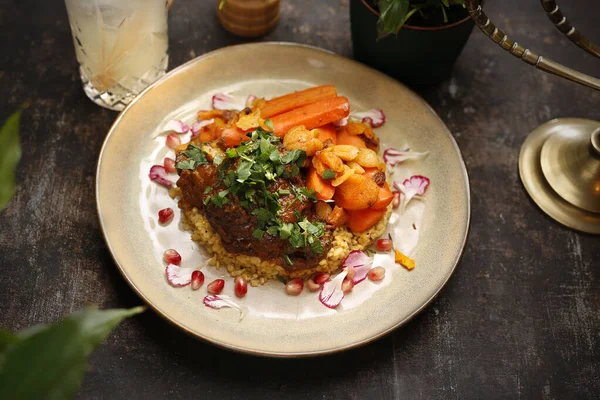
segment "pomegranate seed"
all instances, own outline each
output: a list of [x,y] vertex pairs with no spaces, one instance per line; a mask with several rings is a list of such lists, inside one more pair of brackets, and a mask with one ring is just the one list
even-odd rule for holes
[[165,170],[169,173],[175,173],[176,171],[175,164],[175,160],[171,158],[167,157],[165,158],[164,159],[164,166]]
[[398,191],[393,191],[393,198],[392,205],[394,209],[398,208],[400,204],[401,198],[401,193]]
[[376,248],[377,250],[382,252],[386,252],[392,249],[393,245],[393,244],[392,240],[388,239],[378,239],[376,243]]
[[223,279],[216,279],[207,286],[207,290],[209,294],[211,294],[215,295],[221,293],[224,287],[224,283],[225,283]]
[[350,279],[344,279],[343,283],[342,284],[342,290],[344,294],[348,293],[353,290],[354,285],[353,281]]
[[318,272],[314,275],[313,279],[316,284],[321,285],[326,281],[330,279],[330,275],[325,273],[319,272]]
[[181,262],[181,257],[179,253],[175,250],[173,249],[169,249],[164,252],[163,256],[165,261],[169,264],[179,265]]
[[200,271],[196,270],[192,272],[192,277],[191,286],[193,290],[196,290],[200,288],[204,282],[205,278],[204,274]]
[[162,224],[166,224],[170,222],[173,218],[174,214],[174,211],[170,208],[166,208],[159,211],[158,214],[159,223]]
[[246,294],[248,289],[248,285],[246,280],[245,278],[241,276],[237,276],[234,281],[234,291],[236,296],[240,298],[244,297]]
[[379,281],[383,279],[385,275],[385,268],[379,266],[369,270],[367,275],[370,280],[373,281]]
[[308,281],[307,279],[306,285],[309,291],[312,292],[318,291],[321,287],[321,285],[317,284],[313,279],[309,279]]
[[345,278],[346,279],[353,280],[356,274],[355,269],[354,267],[348,267],[347,270],[347,274]]
[[174,149],[181,145],[181,140],[177,134],[174,133],[170,133],[166,138],[166,145],[171,148]]
[[290,280],[286,285],[286,292],[290,295],[296,296],[300,294],[303,290],[304,284],[303,280],[299,278],[297,278]]

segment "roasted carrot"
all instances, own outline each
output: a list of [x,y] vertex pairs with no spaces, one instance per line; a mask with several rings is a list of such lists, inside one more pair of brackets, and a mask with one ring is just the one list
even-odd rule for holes
[[379,186],[371,179],[359,174],[352,174],[342,183],[336,187],[335,198],[335,204],[347,210],[360,210],[370,208],[378,200]]
[[314,168],[311,167],[308,173],[306,182],[307,188],[314,190],[316,192],[316,196],[318,200],[331,200],[334,194],[335,188],[329,182],[321,177]]
[[328,140],[330,140],[334,145],[337,144],[337,132],[335,127],[331,124],[328,124],[321,127],[317,128],[318,135],[317,137],[320,141],[324,143]]
[[367,148],[366,143],[363,138],[359,135],[353,135],[349,133],[346,127],[342,127],[337,134],[337,143],[335,144],[342,145],[351,145],[360,148]]
[[348,99],[342,96],[324,99],[306,105],[276,116],[271,119],[274,127],[275,135],[282,137],[293,127],[302,125],[309,130],[320,127],[348,116],[349,112],[349,104]]
[[386,209],[380,210],[366,209],[364,210],[350,211],[348,220],[345,224],[355,233],[359,233],[364,232],[372,227],[378,223],[386,212]]
[[211,142],[217,139],[221,136],[222,129],[220,128],[215,124],[211,124],[211,125],[203,127],[200,132],[199,137],[200,135],[200,141],[203,143],[207,142]]
[[338,96],[334,85],[323,85],[292,93],[282,96],[274,98],[266,102],[262,108],[261,106],[261,118],[269,118],[316,101],[317,101]]
[[243,141],[247,141],[251,139],[246,136],[246,132],[240,129],[235,126],[230,126],[223,129],[222,134],[220,140],[226,148],[237,147]]
[[[387,183],[385,181],[383,187],[380,186],[377,200],[370,208],[374,210],[385,210],[389,204],[393,201],[394,196]],[[365,168],[365,172],[363,175],[371,179],[373,179],[374,174],[383,174],[380,170],[376,168]]]
[[380,188],[377,201],[376,201],[371,208],[374,210],[385,210],[389,204],[394,200],[394,196],[387,183],[385,183],[383,188]]
[[338,206],[334,206],[334,208],[331,213],[327,216],[326,221],[326,223],[335,226],[333,227],[338,227],[344,224],[348,219],[348,213],[342,208]]

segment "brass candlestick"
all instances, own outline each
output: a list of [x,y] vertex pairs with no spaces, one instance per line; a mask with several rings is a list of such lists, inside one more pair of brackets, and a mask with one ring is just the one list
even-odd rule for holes
[[[594,234],[600,234],[600,122],[584,119],[564,118],[553,120],[539,126],[530,133],[522,146],[519,161],[519,169],[522,182],[531,197],[544,212],[559,222],[571,228]],[[467,0],[467,6],[470,15],[480,29],[493,41],[505,50],[529,64],[544,71],[600,91],[600,80],[566,67],[556,62],[538,55],[510,39],[492,23],[483,11],[478,0]],[[543,8],[550,19],[565,36],[579,47],[600,59],[600,46],[588,39],[569,23],[554,0],[540,0]]]

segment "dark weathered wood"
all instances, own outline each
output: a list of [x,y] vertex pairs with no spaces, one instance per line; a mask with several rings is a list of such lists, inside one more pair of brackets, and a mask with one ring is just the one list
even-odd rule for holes
[[[450,127],[462,149],[471,179],[473,201],[471,231],[463,260],[452,279],[436,301],[407,326],[368,346],[338,355],[314,359],[288,360],[264,359],[235,354],[190,338],[151,312],[127,321],[95,352],[78,397],[88,399],[153,398],[317,398],[364,399],[368,398],[463,399],[501,398],[570,399],[597,398],[600,392],[600,238],[572,232],[549,219],[529,200],[518,178],[517,160],[521,143],[533,127],[552,118],[569,116],[599,118],[600,93],[539,72],[509,56],[476,30],[457,64],[452,80],[422,93]],[[18,190],[9,207],[0,215],[0,326],[16,330],[38,323],[52,321],[89,303],[104,307],[128,307],[142,303],[119,275],[105,246],[97,220],[94,197],[94,171],[101,142],[116,114],[91,104],[81,90],[66,14],[62,0],[0,0],[0,119],[4,118],[26,100],[31,103],[22,121],[23,158],[17,174]],[[486,11],[507,34],[538,52],[597,76],[600,62],[569,43],[546,18],[537,1],[487,1]],[[280,25],[263,40],[285,40],[317,45],[351,57],[347,0],[283,1]],[[214,49],[242,42],[219,27],[212,1],[176,0],[170,18],[171,67]],[[560,3],[571,22],[592,39],[599,39],[600,31],[594,17],[600,13],[600,4],[583,0]]]

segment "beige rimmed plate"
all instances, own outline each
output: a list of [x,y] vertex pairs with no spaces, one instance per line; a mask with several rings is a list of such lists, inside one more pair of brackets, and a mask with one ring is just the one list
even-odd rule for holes
[[[287,43],[263,43],[229,47],[199,57],[174,70],[139,95],[119,116],[109,132],[100,154],[97,171],[96,196],[100,222],[109,248],[122,274],[134,290],[163,317],[190,334],[227,348],[253,354],[282,357],[315,355],[335,352],[365,344],[387,333],[408,321],[426,306],[448,281],[462,254],[469,226],[470,204],[468,177],[459,149],[445,125],[423,100],[393,79],[353,61],[316,48]],[[384,256],[377,256],[375,263],[386,266],[386,278],[378,284],[366,280],[355,287],[336,310],[327,309],[319,302],[316,294],[306,291],[297,297],[287,296],[281,282],[270,282],[258,288],[250,287],[245,299],[235,299],[246,312],[241,322],[235,309],[212,310],[204,306],[202,300],[206,293],[206,285],[196,292],[189,287],[173,288],[166,282],[162,252],[169,248],[176,248],[183,257],[182,266],[195,267],[203,264],[207,254],[191,241],[189,232],[183,231],[177,222],[180,216],[175,202],[167,194],[167,190],[150,181],[147,174],[151,165],[162,163],[163,158],[173,154],[165,146],[165,134],[161,129],[169,120],[178,119],[191,123],[197,110],[209,108],[211,96],[217,92],[227,92],[242,99],[249,94],[271,97],[317,84],[335,84],[340,94],[349,97],[352,110],[383,109],[387,118],[386,123],[376,131],[385,147],[401,147],[408,145],[413,151],[430,151],[426,160],[406,162],[394,171],[393,178],[401,181],[415,174],[429,176],[431,184],[423,200],[413,200],[403,216],[397,211],[392,215],[388,228],[399,248],[415,258],[417,266],[413,271],[407,271]],[[222,276],[226,281],[224,293],[233,296],[233,282],[222,268],[204,267],[207,282]],[[157,224],[157,211],[169,206],[176,211],[174,222],[165,227]]]

